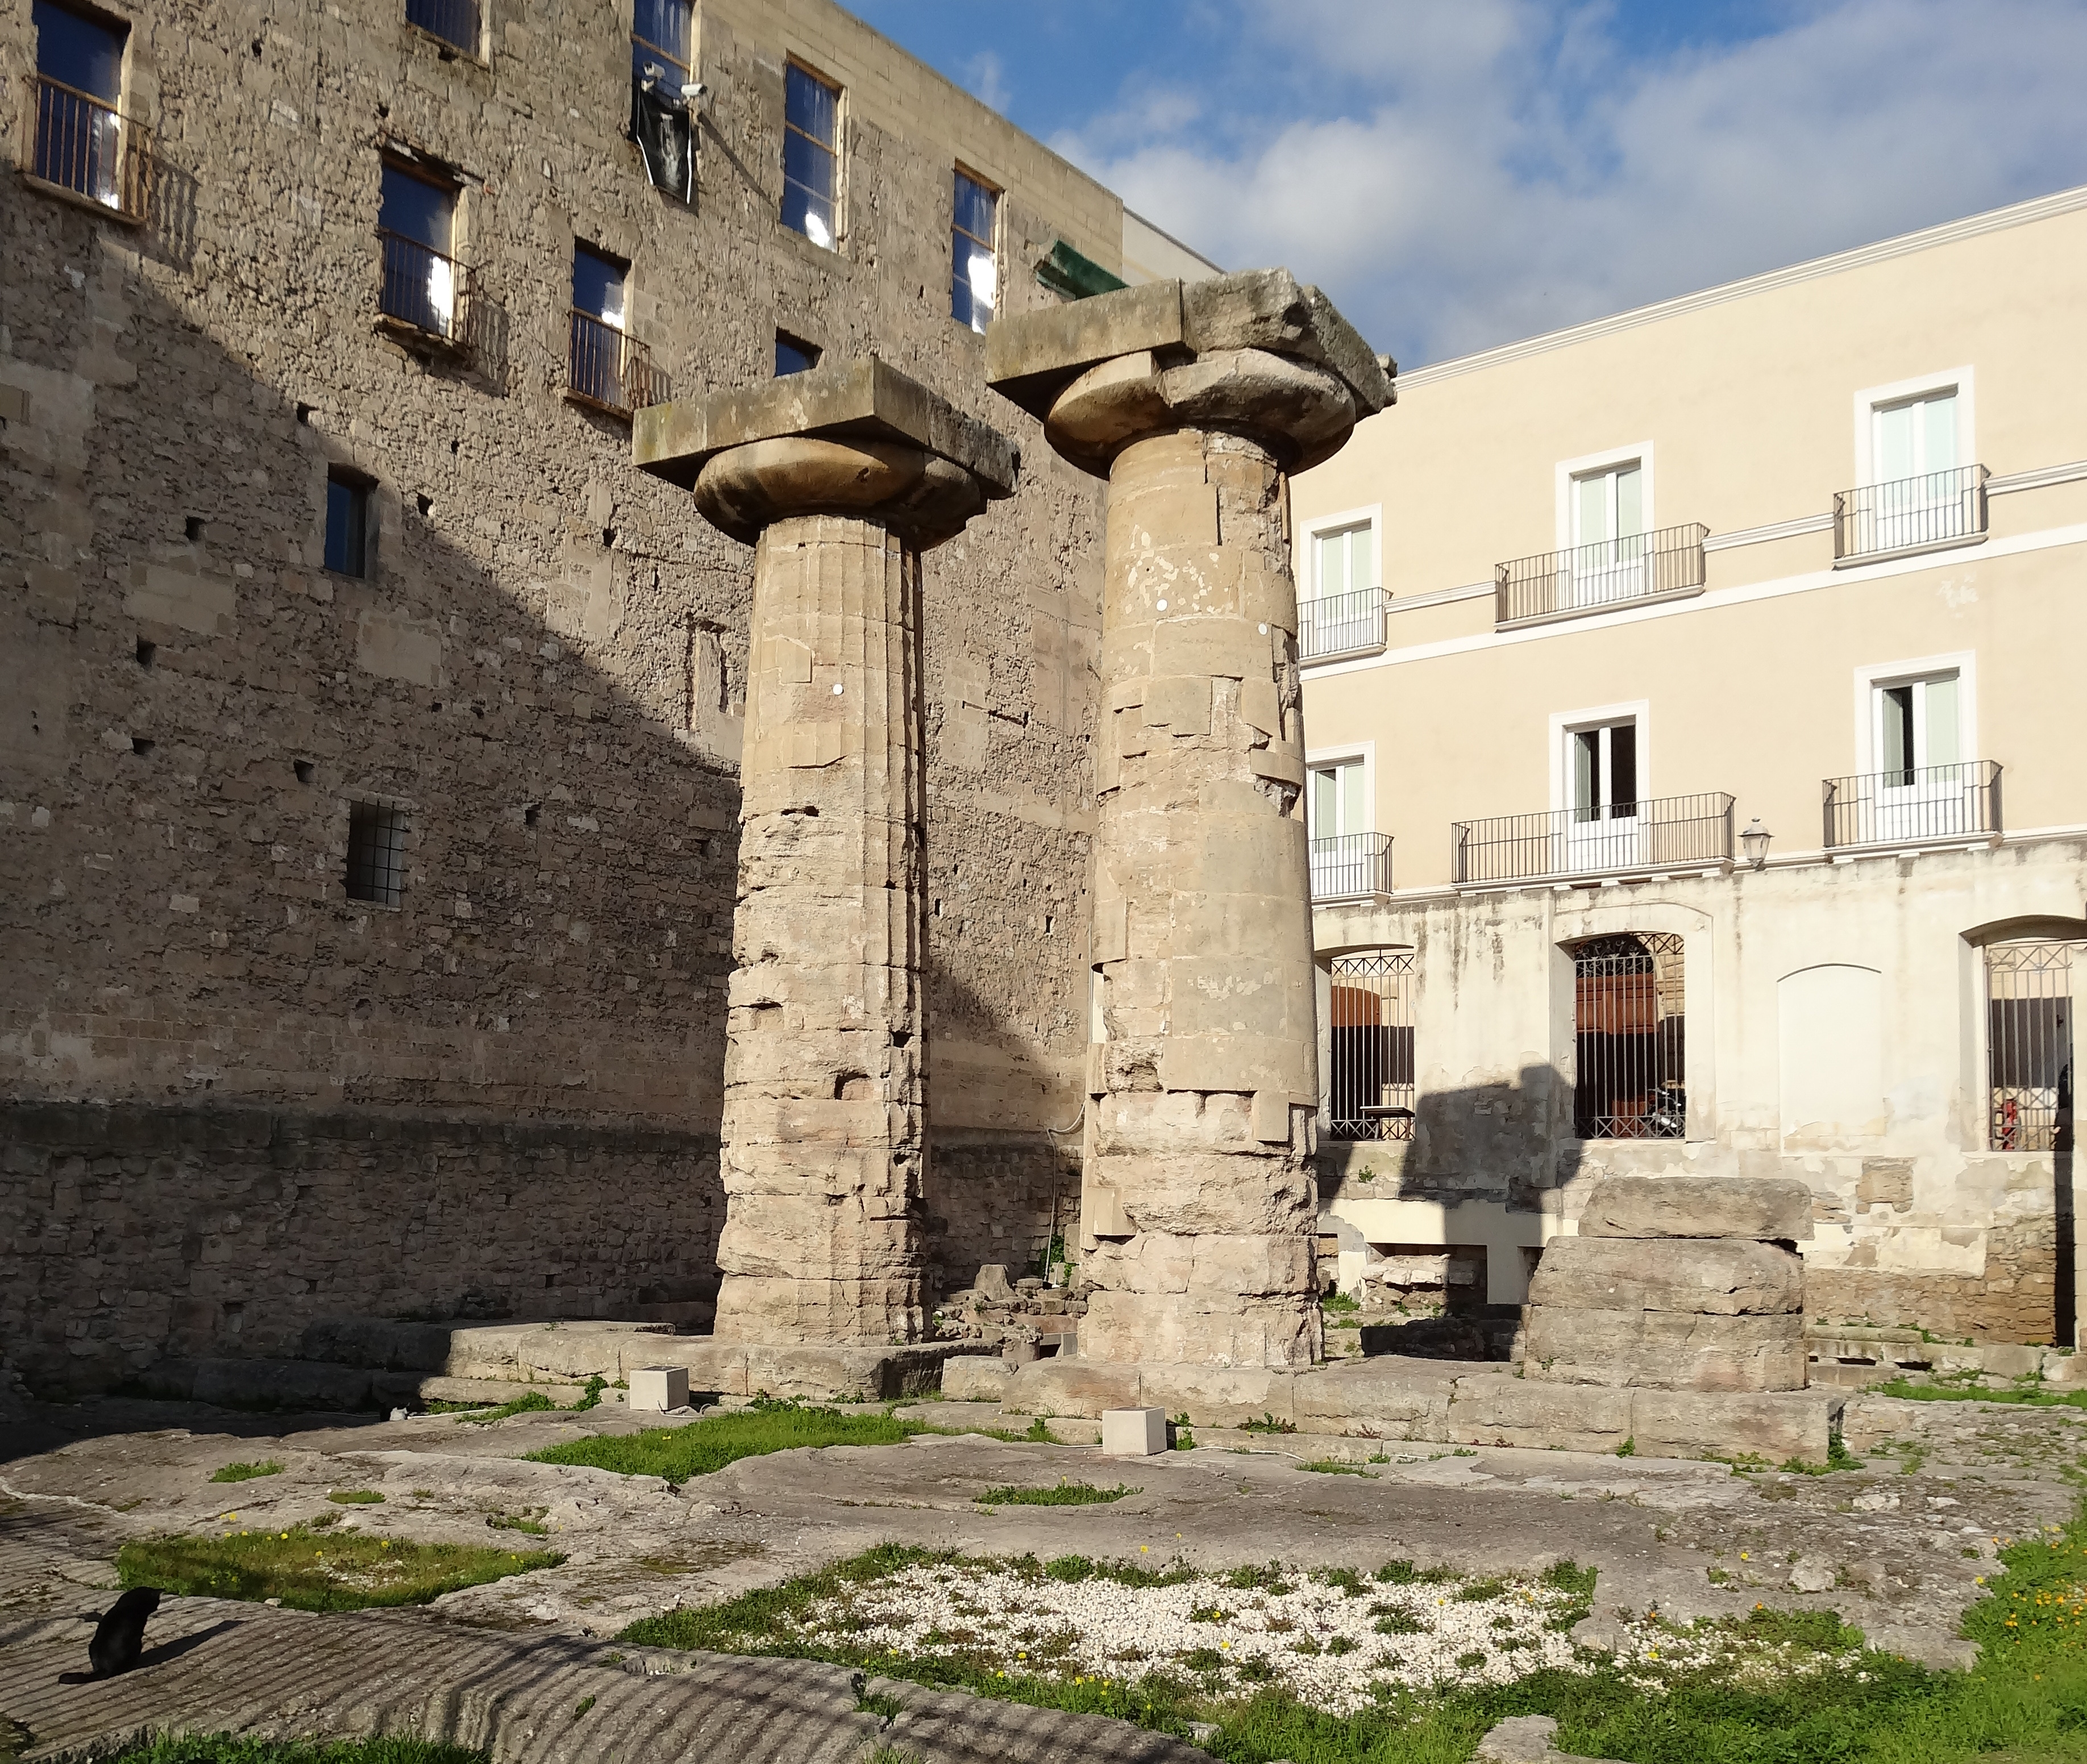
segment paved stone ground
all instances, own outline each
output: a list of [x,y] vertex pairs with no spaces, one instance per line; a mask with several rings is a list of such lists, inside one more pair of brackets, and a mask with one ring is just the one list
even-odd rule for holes
[[[492,1746],[501,1760],[698,1756],[856,1759],[880,1734],[844,1672],[805,1663],[748,1662],[614,1647],[609,1638],[635,1617],[732,1596],[893,1540],[983,1553],[1174,1557],[1215,1568],[1262,1561],[1367,1567],[1399,1556],[1475,1573],[1536,1569],[1566,1556],[1602,1570],[1586,1639],[1598,1641],[1617,1612],[1656,1605],[1675,1618],[1746,1611],[1756,1602],[1837,1608],[1880,1644],[1941,1664],[1968,1656],[1953,1630],[2002,1541],[2069,1518],[2075,1499],[2061,1472],[2087,1459],[2087,1413],[1860,1397],[1850,1408],[1847,1441],[1867,1467],[1824,1476],[1734,1473],[1718,1464],[1525,1451],[1389,1446],[1364,1476],[1308,1472],[1304,1460],[1364,1455],[1369,1442],[1201,1431],[1197,1449],[1149,1460],[1106,1460],[1089,1444],[1005,1443],[969,1434],[745,1459],[675,1493],[657,1480],[519,1462],[519,1454],[557,1439],[641,1425],[622,1411],[518,1417],[488,1426],[430,1416],[398,1422],[243,1416],[193,1405],[106,1400],[0,1418],[0,1707],[36,1736],[32,1757],[156,1720],[297,1732],[402,1729]],[[449,1596],[424,1611],[326,1617],[205,1600],[170,1601],[153,1624],[152,1665],[111,1685],[60,1686],[58,1673],[85,1665],[84,1613],[105,1604],[116,1551],[130,1536],[287,1525],[326,1513],[357,1530],[426,1541],[511,1541],[493,1516],[536,1518],[565,1565]],[[884,1736],[927,1759],[1190,1758],[1200,1753],[1126,1728],[907,1688],[907,1711]],[[973,1497],[991,1485],[1051,1483],[1063,1476],[1141,1489],[1110,1506],[984,1510]],[[944,1425],[1026,1425],[979,1404],[927,1404],[904,1412]],[[227,1462],[277,1458],[283,1475],[229,1485],[207,1480]],[[344,1509],[325,1496],[348,1487],[382,1490],[385,1503]]]

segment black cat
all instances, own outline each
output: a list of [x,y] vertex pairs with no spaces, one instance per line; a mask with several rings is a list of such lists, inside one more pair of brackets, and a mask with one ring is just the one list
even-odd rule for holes
[[88,1650],[94,1679],[107,1678],[132,1668],[140,1658],[144,1627],[161,1600],[160,1590],[143,1587],[126,1591],[100,1618]]

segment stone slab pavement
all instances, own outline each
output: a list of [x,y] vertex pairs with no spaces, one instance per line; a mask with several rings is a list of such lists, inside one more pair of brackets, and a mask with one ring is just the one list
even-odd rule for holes
[[[1386,1442],[1344,1475],[1309,1471],[1327,1441],[1241,1434],[1148,1459],[1106,1459],[1093,1445],[1007,1442],[959,1430],[883,1447],[802,1451],[745,1459],[675,1490],[659,1480],[522,1461],[521,1454],[556,1440],[643,1425],[623,1411],[521,1415],[495,1424],[241,1414],[198,1405],[103,1400],[0,1417],[0,1711],[28,1725],[43,1750],[157,1716],[357,1732],[382,1724],[497,1743],[500,1758],[676,1755],[651,1734],[788,1724],[797,1758],[853,1757],[877,1735],[843,1671],[620,1649],[612,1638],[637,1617],[717,1601],[890,1541],[994,1555],[1084,1553],[1223,1568],[1276,1558],[1299,1566],[1371,1567],[1397,1557],[1474,1574],[1538,1570],[1564,1557],[1601,1570],[1585,1640],[1601,1643],[1620,1614],[1655,1605],[1673,1618],[1743,1613],[1756,1603],[1837,1609],[1879,1644],[1940,1664],[1970,1657],[1955,1630],[2003,1542],[2072,1517],[2076,1498],[2064,1475],[2087,1460],[2087,1412],[1970,1403],[1906,1403],[1863,1397],[1850,1405],[1846,1440],[1865,1468],[1819,1476],[1733,1472],[1722,1464],[1516,1449],[1402,1447]],[[58,1687],[57,1672],[84,1666],[86,1614],[105,1605],[117,1549],[130,1536],[281,1527],[325,1517],[340,1528],[423,1541],[519,1542],[494,1520],[541,1524],[563,1565],[450,1595],[421,1611],[331,1617],[185,1600],[163,1610],[147,1639],[186,1647],[115,1685]],[[887,1736],[927,1758],[1026,1758],[1174,1757],[1128,1728],[1069,1739],[1042,1715],[963,1698],[947,1706],[901,1689],[920,1736]],[[1107,1506],[988,1508],[975,1498],[992,1485],[1050,1484],[1064,1476],[1139,1491]],[[1012,1419],[953,1403],[904,1410],[956,1430]],[[281,1473],[229,1485],[208,1481],[227,1462],[278,1460]],[[382,1504],[336,1506],[329,1490],[377,1489]],[[733,1738],[748,1759],[783,1754]],[[613,1728],[631,1740],[582,1743]]]

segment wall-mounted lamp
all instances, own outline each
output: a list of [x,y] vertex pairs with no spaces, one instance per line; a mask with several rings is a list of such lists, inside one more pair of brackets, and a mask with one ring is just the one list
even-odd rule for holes
[[1772,835],[1756,816],[1739,836],[1745,858],[1751,867],[1757,871],[1765,868]]

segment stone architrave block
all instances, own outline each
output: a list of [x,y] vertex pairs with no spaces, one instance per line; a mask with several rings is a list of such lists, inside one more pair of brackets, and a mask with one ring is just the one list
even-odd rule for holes
[[1004,1406],[1018,1412],[1098,1418],[1105,1409],[1140,1405],[1140,1367],[1135,1363],[1052,1359],[1044,1359],[1016,1368],[1003,1396]]
[[1479,1374],[1457,1380],[1449,1407],[1447,1433],[1449,1439],[1470,1444],[1495,1444],[1594,1452],[1613,1452],[1629,1437],[1632,1393],[1628,1391],[1545,1384],[1504,1374]]
[[689,1377],[686,1366],[656,1366],[631,1369],[628,1374],[628,1406],[633,1412],[664,1412],[689,1406]]
[[1800,1313],[1737,1316],[1681,1311],[1596,1310],[1554,1305],[1531,1305],[1526,1312],[1525,1378],[1544,1383],[1740,1392],[1801,1389],[1806,1383],[1806,1351]]
[[1846,1400],[1844,1394],[1825,1391],[1790,1391],[1750,1393],[1641,1390],[1631,1394],[1632,1435],[1639,1455],[1701,1458],[1756,1455],[1778,1464],[1794,1459],[1821,1466],[1828,1461],[1832,1431]]
[[1298,1377],[1285,1370],[1257,1366],[1216,1367],[1191,1363],[1167,1363],[1154,1361],[1140,1367],[1140,1400],[1163,1407],[1168,1414],[1189,1413],[1198,1425],[1233,1427],[1271,1415],[1278,1421],[1293,1421],[1293,1392]]
[[1152,1456],[1167,1451],[1166,1412],[1154,1406],[1105,1409],[1100,1417],[1102,1430],[1101,1448],[1105,1455],[1115,1456]]
[[1398,1439],[1445,1438],[1449,1412],[1458,1372],[1455,1363],[1387,1357],[1329,1366],[1291,1380],[1291,1417],[1301,1431]]
[[953,1357],[943,1363],[941,1388],[945,1399],[952,1401],[980,1401],[999,1402],[1005,1400],[1017,1370],[1013,1364],[1003,1357],[969,1354]]
[[1787,1242],[1811,1238],[1813,1198],[1808,1182],[1792,1178],[1619,1176],[1605,1177],[1593,1185],[1578,1225],[1581,1238],[1655,1239],[1733,1238]]
[[1556,1238],[1546,1247],[1530,1288],[1531,1304],[1615,1310],[1641,1309],[1734,1315],[1793,1314],[1803,1309],[1803,1261],[1796,1253],[1772,1243],[1746,1239],[1678,1239],[1653,1243],[1640,1239],[1579,1237]]

